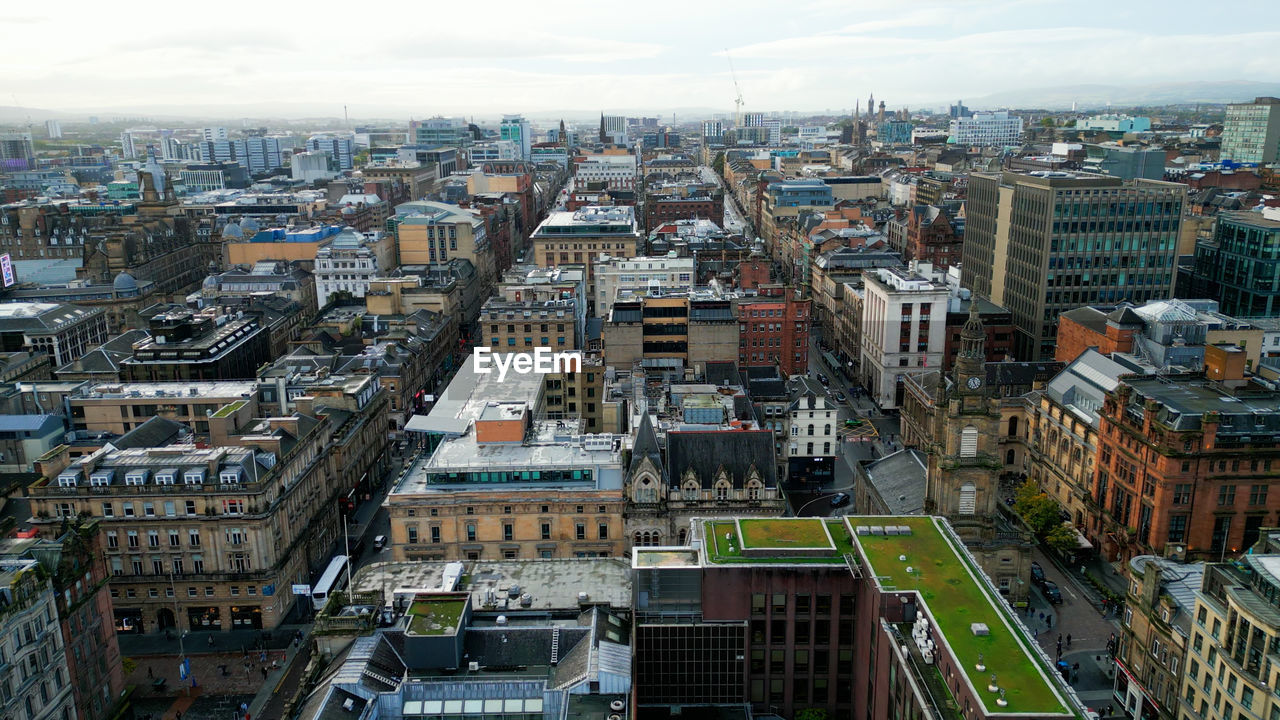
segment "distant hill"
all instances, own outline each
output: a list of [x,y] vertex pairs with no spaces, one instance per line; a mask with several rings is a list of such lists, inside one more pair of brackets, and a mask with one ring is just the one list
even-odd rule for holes
[[1280,96],[1280,82],[1232,81],[1201,81],[1127,86],[1118,86],[1093,84],[1005,91],[981,97],[964,99],[966,106],[977,109],[1004,108],[1026,108],[1069,109],[1075,102],[1078,109],[1094,109],[1107,106],[1164,105],[1191,103],[1228,103],[1249,101],[1259,96]]

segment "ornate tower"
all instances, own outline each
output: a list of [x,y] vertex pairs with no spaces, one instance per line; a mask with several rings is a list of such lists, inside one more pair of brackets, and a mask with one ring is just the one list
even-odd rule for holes
[[1001,467],[998,446],[1000,419],[999,399],[986,387],[985,330],[978,314],[978,299],[971,300],[969,319],[961,332],[961,346],[949,383],[946,378],[939,378],[939,384],[949,384],[945,392],[940,389],[935,400],[934,439],[929,457],[925,512],[945,516],[966,542],[988,540],[994,537],[994,522],[998,509],[998,478]]

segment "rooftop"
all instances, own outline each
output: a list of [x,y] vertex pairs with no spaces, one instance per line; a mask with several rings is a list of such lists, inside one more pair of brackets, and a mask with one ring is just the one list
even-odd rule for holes
[[748,519],[710,520],[702,522],[703,540],[701,549],[704,565],[749,564],[783,565],[802,564],[847,565],[846,556],[852,552],[852,545],[848,531],[840,520],[826,520],[818,518],[753,518]]
[[1233,395],[1200,375],[1185,376],[1132,377],[1124,379],[1123,384],[1133,388],[1134,396],[1130,401],[1130,408],[1140,408],[1141,398],[1150,398],[1165,406],[1157,412],[1156,419],[1176,430],[1194,430],[1200,427],[1203,416],[1207,413],[1219,414],[1217,435],[1274,435],[1280,432],[1280,392]]
[[187,382],[124,383],[112,383],[89,385],[76,394],[76,398],[99,399],[140,398],[188,398],[194,401],[205,400],[213,398],[243,397],[257,392],[258,381],[191,381]]
[[460,628],[460,621],[467,605],[467,597],[450,594],[434,596],[418,596],[411,604],[407,613],[408,620],[407,633],[411,635],[456,635]]
[[[509,598],[511,589],[518,588],[517,596],[528,592],[534,600],[528,612],[544,612],[549,609],[579,609],[579,592],[586,592],[591,602],[605,604],[617,608],[630,608],[632,583],[629,565],[622,559],[572,558],[567,559],[494,560],[467,561],[457,591],[471,593],[472,607],[477,610],[493,609],[507,611],[514,622],[522,608],[515,602],[504,608],[486,607],[491,593],[501,606],[503,600]],[[352,582],[357,592],[393,591],[398,588],[411,588],[424,591],[436,591],[443,587],[447,562],[376,562],[360,570]]]
[[[1048,675],[1047,658],[1032,644],[1020,622],[1010,616],[1005,603],[973,563],[967,551],[962,551],[943,521],[935,517],[903,516],[895,517],[847,517],[854,530],[855,544],[881,591],[914,592],[966,676],[977,697],[995,699],[986,689],[990,673],[998,677],[997,684],[1006,691],[1007,708],[986,707],[987,714],[1069,714],[1068,705]],[[985,635],[974,634],[972,624],[983,623],[990,632]],[[980,655],[986,670],[975,670]],[[900,528],[897,534],[887,533],[893,527]]]

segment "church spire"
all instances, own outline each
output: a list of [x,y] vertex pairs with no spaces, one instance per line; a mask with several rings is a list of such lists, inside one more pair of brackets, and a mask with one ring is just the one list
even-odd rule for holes
[[972,297],[970,301],[969,317],[964,326],[961,334],[962,346],[960,352],[960,357],[979,361],[985,360],[985,328],[979,313],[978,298]]

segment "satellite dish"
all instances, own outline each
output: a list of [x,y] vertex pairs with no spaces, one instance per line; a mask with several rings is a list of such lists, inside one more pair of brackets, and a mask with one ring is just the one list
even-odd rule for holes
[[898,560],[904,562],[908,559],[907,558],[905,554],[900,554]]
[[905,571],[909,574],[913,573],[913,568],[912,566],[908,566]]

